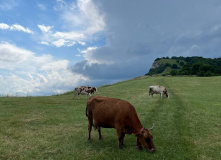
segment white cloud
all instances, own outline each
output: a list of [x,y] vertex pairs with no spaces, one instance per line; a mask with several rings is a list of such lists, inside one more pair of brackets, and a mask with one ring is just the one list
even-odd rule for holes
[[0,23],[0,29],[9,29],[10,27],[10,26],[4,23]]
[[40,3],[37,3],[38,8],[43,11],[44,11],[48,8],[46,6]]
[[47,42],[42,41],[42,42],[39,43],[41,44],[50,46],[49,45],[49,43]]
[[[0,59],[1,63],[0,64],[0,68],[7,69],[16,69],[14,68],[19,67],[20,63],[22,63],[31,57],[33,57],[33,54],[35,54],[31,52],[17,47],[8,43],[1,43],[0,46]],[[14,63],[14,65],[12,66],[9,65],[12,63]],[[18,65],[18,66],[15,65],[19,64]]]
[[83,53],[87,54],[92,51],[98,48],[96,47],[89,47],[85,50],[81,51],[81,53]]
[[0,23],[0,29],[6,29],[14,31],[21,31],[27,33],[33,33],[33,31],[32,31],[28,28],[24,28],[24,27],[18,24],[14,24],[10,26],[10,25],[4,23]]
[[87,78],[79,74],[73,74],[68,68],[69,60],[56,60],[50,55],[46,55],[38,56],[34,53],[25,49],[20,48],[14,45],[7,43],[0,43],[0,69],[8,72],[0,72],[0,95],[7,95],[5,94],[14,95],[18,94],[26,96],[27,95],[45,95],[56,94],[71,90],[76,86],[81,83],[88,80]]
[[65,46],[70,47],[76,44],[75,43],[74,41],[68,41],[64,39],[60,39],[51,43],[57,47],[60,47]]
[[28,33],[34,33],[28,28],[24,28],[23,26],[16,24],[12,25],[10,28],[10,30],[14,30],[21,31]]
[[104,21],[104,14],[102,14],[92,0],[78,0],[77,6],[79,7],[79,13],[82,16],[78,17],[82,19],[81,26],[83,23],[83,25],[87,26],[85,32],[89,34],[93,34],[100,31],[103,31],[106,26],[106,25]]
[[87,44],[86,43],[81,41],[78,41],[79,44],[83,46]]
[[38,25],[38,27],[42,32],[46,32],[46,33],[50,31],[54,26],[48,26],[42,25]]
[[57,32],[54,34],[53,35],[54,38],[59,39],[75,40],[77,40],[85,39],[86,38],[84,34],[76,32],[72,31],[74,32]]
[[64,40],[64,39],[60,39],[58,40],[53,42],[53,44],[57,47],[65,46],[64,45],[67,41]]
[[73,46],[76,42],[81,45],[86,45],[86,42],[92,39],[95,34],[104,31],[104,30],[106,26],[104,19],[104,14],[101,12],[99,10],[96,6],[92,0],[78,0],[73,2],[69,2],[69,3],[63,0],[57,0],[57,4],[54,8],[54,10],[60,13],[63,24],[62,29],[63,27],[64,31],[51,31],[52,27],[53,26],[38,25],[42,32],[42,36],[41,41],[47,42],[50,46],[51,45],[58,47],[62,47],[64,46],[68,47]]
[[58,47],[70,47],[76,44],[76,40],[79,44],[84,45],[85,45],[85,42],[80,41],[83,40],[86,38],[84,34],[73,31],[71,32],[58,32],[52,33],[54,32],[50,30],[54,27],[52,26],[38,25],[38,28],[42,31],[43,35],[41,38],[42,42],[41,40],[40,44],[47,45],[52,45]]

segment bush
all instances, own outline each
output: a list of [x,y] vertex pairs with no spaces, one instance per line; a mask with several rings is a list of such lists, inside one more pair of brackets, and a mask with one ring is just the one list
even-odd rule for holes
[[184,75],[189,75],[189,72],[186,70],[184,70],[179,72],[181,73],[179,74]]
[[183,66],[184,64],[184,62],[182,60],[179,64],[181,65],[179,66]]
[[170,73],[170,75],[174,76],[177,75],[178,75],[178,71],[176,70],[172,70]]
[[209,71],[204,74],[205,77],[209,77],[213,75],[212,74],[211,71]]
[[159,61],[160,59],[161,58],[157,58],[156,60],[155,58],[155,61]]
[[177,64],[173,64],[171,67],[171,68],[176,69],[178,68]]

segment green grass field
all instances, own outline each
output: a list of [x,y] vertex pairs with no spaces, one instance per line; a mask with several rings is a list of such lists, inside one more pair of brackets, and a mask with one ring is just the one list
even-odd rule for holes
[[[115,129],[101,129],[103,140],[98,140],[98,135],[97,131],[92,130],[92,140],[87,141],[88,131],[88,122],[85,114],[86,100],[85,96],[80,96],[79,100],[73,98],[73,92],[62,95],[46,97],[4,97],[0,98],[0,160],[11,159],[19,160],[20,159],[54,159],[74,159],[78,160],[87,159],[93,160],[102,159],[126,159],[130,160],[139,159],[153,159],[161,160],[165,159],[172,160],[218,160],[221,156],[221,77],[141,77],[131,80],[122,82],[112,85],[105,86],[98,88],[96,95],[101,95],[123,99],[128,101],[135,107],[143,127],[150,128],[154,122],[155,127],[152,133],[157,151],[152,154],[145,151],[138,151],[136,148],[136,137],[133,135],[126,135],[124,142],[127,147],[119,151],[117,143],[117,135]],[[156,95],[152,98],[148,98],[148,87],[151,85],[165,85],[170,95],[169,99],[165,98],[161,99]]]

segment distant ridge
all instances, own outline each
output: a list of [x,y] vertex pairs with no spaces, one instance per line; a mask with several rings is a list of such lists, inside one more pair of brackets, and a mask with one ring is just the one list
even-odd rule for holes
[[168,57],[156,58],[152,65],[152,66],[149,71],[146,75],[151,75],[149,76],[156,75],[160,75],[165,76],[170,75],[174,76],[179,75],[194,75],[203,77],[214,76],[221,76],[221,57],[212,59],[211,58],[195,57],[197,56],[191,57],[183,57],[181,56],[179,57],[174,56],[170,58]]

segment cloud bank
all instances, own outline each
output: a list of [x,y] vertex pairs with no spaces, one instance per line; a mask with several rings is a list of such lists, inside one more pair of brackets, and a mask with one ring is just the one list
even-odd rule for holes
[[32,52],[18,47],[12,44],[6,43],[0,43],[0,69],[1,73],[0,78],[0,88],[1,92],[0,93],[2,97],[7,95],[12,96],[20,95],[18,96],[26,96],[30,95],[34,96],[45,95],[59,94],[74,89],[74,86],[78,85],[79,82],[83,82],[89,80],[81,75],[77,74],[73,74],[68,68],[69,60],[56,60],[53,56],[49,55],[36,56],[36,54]]
[[115,81],[143,75],[147,73],[153,61],[158,57],[169,56],[199,56],[215,58],[221,56],[221,21],[219,17],[221,14],[221,2],[217,0],[207,1],[202,1],[198,0],[194,1],[189,0],[185,1],[148,1],[144,0],[138,1],[122,1],[115,0],[111,1],[95,1],[99,3],[99,9],[105,13],[105,22],[107,26],[105,30],[106,40],[106,45],[102,47],[91,47],[81,52],[85,60],[76,64],[72,67],[72,71],[88,77],[91,79],[106,79]]
[[53,26],[47,26],[43,24],[38,24],[38,28],[42,31],[41,44],[49,45],[59,47],[70,47],[76,44],[76,43],[80,45],[85,45],[85,41],[89,41],[94,38],[94,35],[98,33],[103,31],[106,26],[105,22],[104,21],[104,14],[102,14],[92,0],[78,0],[78,1],[70,3],[63,1],[57,1],[57,3],[54,9],[56,12],[60,13],[60,17],[64,23],[63,28],[67,29],[65,30],[67,31],[53,31]]
[[[98,36],[94,35],[103,31],[105,27],[104,16],[98,9],[92,0],[84,0],[70,1],[58,0],[51,6],[44,2],[40,3],[36,1],[36,7],[44,13],[48,13],[49,5],[55,14],[57,14],[57,22],[55,26],[42,23],[36,24],[37,30],[32,30],[21,25],[15,24],[10,25],[6,23],[0,23],[0,29],[4,35],[8,35],[8,37],[4,37],[0,43],[0,96],[8,95],[13,96],[19,95],[25,96],[29,95],[33,96],[59,94],[72,90],[77,86],[81,84],[88,85],[94,83],[83,75],[78,73],[73,73],[69,68],[70,60],[59,58],[58,60],[52,53],[48,54],[36,53],[26,48],[31,48],[38,49],[42,52],[41,48],[32,42],[28,43],[32,46],[24,47],[25,43],[20,42],[27,39],[20,34],[19,38],[13,35],[10,37],[15,37],[20,46],[15,44],[16,42],[9,38],[9,31],[19,31],[25,33],[31,34],[31,40],[37,41],[38,45],[44,45],[53,48],[72,47],[77,44],[84,47],[88,42],[92,42]],[[26,4],[15,3],[17,4],[5,2],[0,5],[0,10],[12,13],[14,7],[19,7]],[[36,19],[36,23],[42,20]],[[57,23],[62,24],[58,28]],[[14,2],[14,0],[10,0],[9,2]],[[33,20],[29,20],[30,23]]]

